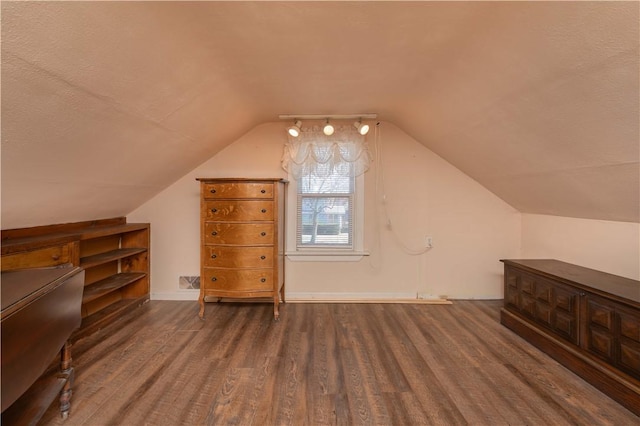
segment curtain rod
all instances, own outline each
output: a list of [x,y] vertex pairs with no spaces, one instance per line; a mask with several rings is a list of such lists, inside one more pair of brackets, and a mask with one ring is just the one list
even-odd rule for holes
[[307,120],[342,119],[376,119],[378,114],[372,113],[366,113],[364,114],[341,114],[343,115],[335,114],[283,114],[279,115],[279,119],[286,120],[300,119],[301,120]]

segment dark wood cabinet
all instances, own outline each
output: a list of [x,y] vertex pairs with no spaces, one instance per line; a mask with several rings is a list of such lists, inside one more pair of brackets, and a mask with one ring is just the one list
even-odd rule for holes
[[640,282],[622,277],[554,260],[531,259],[527,260],[501,260],[505,263],[504,286],[504,306],[501,312],[501,322],[620,403],[640,416]]
[[578,307],[579,291],[575,289],[513,268],[508,268],[505,272],[505,304],[512,310],[534,322],[559,338],[578,345]]
[[611,302],[604,298],[588,294],[585,297],[587,323],[584,348],[590,353],[636,378],[640,379],[640,315],[622,304]]

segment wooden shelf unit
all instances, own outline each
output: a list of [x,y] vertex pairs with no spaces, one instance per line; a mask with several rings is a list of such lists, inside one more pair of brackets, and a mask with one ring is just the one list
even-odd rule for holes
[[117,318],[119,313],[146,302],[149,298],[150,284],[150,225],[146,223],[127,223],[124,217],[110,219],[43,226],[39,227],[2,230],[2,270],[20,269],[33,267],[56,266],[67,262],[84,269],[85,277],[82,310],[83,323],[81,329],[74,335],[75,339],[88,334]]

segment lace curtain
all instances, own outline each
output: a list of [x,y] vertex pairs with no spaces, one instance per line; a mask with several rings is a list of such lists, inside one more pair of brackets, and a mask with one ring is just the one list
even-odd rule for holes
[[372,158],[364,136],[359,134],[353,126],[336,127],[334,134],[329,136],[324,134],[321,127],[315,127],[308,129],[303,129],[297,138],[288,135],[288,141],[285,145],[282,160],[282,167],[296,178],[310,174],[320,177],[326,177],[336,174],[343,176],[358,176],[367,171],[370,165]]

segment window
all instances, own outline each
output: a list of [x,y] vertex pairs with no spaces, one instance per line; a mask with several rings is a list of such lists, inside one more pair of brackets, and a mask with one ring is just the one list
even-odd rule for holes
[[369,254],[363,250],[364,204],[364,176],[351,177],[346,176],[317,177],[310,175],[290,180],[288,193],[287,238],[287,258],[296,261],[356,261]]
[[297,204],[296,245],[298,249],[311,248],[322,248],[353,249],[353,224],[352,215],[354,208],[355,178],[350,176],[339,176],[334,174],[326,177],[318,177],[313,175],[303,176],[297,180]]
[[371,158],[363,136],[354,130],[353,125],[336,129],[334,135],[324,135],[320,128],[303,129],[297,138],[290,137],[285,147],[283,158],[283,168],[289,172],[290,184],[288,192],[287,237],[286,245],[288,258],[292,260],[328,260],[347,261],[358,260],[366,254],[363,249],[364,201],[364,173],[370,165]]

